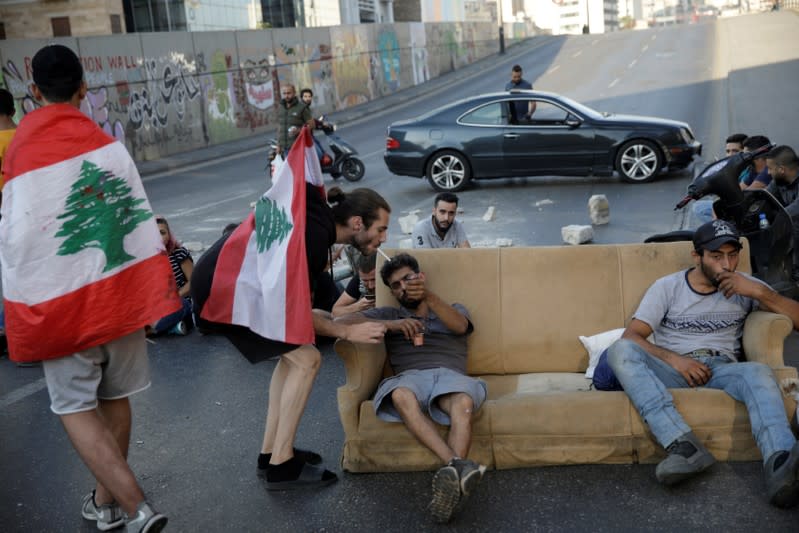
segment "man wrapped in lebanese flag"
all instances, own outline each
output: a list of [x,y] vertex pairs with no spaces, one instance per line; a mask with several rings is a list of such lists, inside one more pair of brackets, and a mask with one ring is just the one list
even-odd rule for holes
[[148,505],[122,450],[127,450],[131,421],[129,396],[150,386],[144,326],[181,307],[169,262],[138,172],[124,146],[110,137],[78,109],[87,90],[79,57],[64,45],[49,45],[38,51],[32,61],[34,98],[45,104],[22,119],[4,160],[5,183],[0,228],[0,251],[9,355],[17,362],[42,361],[53,412],[60,416],[68,436],[97,481],[95,489],[84,497],[81,514],[105,531],[125,524],[128,531],[160,530],[168,519]]
[[0,234],[3,281],[10,359],[18,362],[44,360],[69,355],[128,334],[175,310],[178,302],[169,264],[150,206],[134,163],[124,146],[109,136],[77,108],[67,103],[57,103],[37,109],[22,120],[5,159],[6,180]]

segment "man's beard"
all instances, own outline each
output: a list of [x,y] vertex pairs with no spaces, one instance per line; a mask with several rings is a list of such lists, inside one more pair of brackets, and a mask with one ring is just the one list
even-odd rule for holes
[[444,222],[445,226],[442,226],[442,222],[441,224],[438,220],[434,215],[433,220],[433,221],[436,231],[441,234],[445,234],[448,230],[450,226],[449,222]]
[[359,234],[355,233],[352,237],[349,244],[358,250],[362,255],[368,255],[375,250],[368,250],[367,248],[370,242],[369,240],[363,239],[359,239]]
[[398,302],[404,307],[408,309],[416,309],[421,304],[421,300],[408,300],[404,295],[400,298],[398,298]]
[[715,273],[706,266],[703,261],[700,261],[701,269],[706,278],[709,280],[714,287],[719,288],[720,282],[718,279],[718,274]]

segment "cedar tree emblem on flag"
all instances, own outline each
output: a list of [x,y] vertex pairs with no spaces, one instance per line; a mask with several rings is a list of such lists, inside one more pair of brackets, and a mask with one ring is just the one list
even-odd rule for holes
[[293,227],[286,213],[285,209],[281,208],[275,201],[267,197],[263,197],[256,203],[255,210],[255,216],[256,236],[258,247],[258,252],[261,253],[270,248],[275,241],[282,242],[284,238],[289,235]]
[[106,258],[104,273],[136,258],[124,250],[124,238],[142,222],[152,217],[152,212],[138,207],[146,199],[131,196],[132,190],[127,181],[88,161],[83,161],[78,180],[72,185],[71,192],[66,200],[66,211],[55,218],[65,220],[55,237],[67,237],[58,250],[57,255],[75,254],[86,248],[98,248],[102,250]]

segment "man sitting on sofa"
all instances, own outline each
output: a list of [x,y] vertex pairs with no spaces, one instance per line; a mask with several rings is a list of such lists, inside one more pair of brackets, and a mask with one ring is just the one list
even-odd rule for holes
[[[471,443],[471,424],[473,413],[479,409],[486,397],[485,382],[466,376],[467,336],[474,330],[467,311],[461,304],[448,304],[425,286],[425,277],[414,257],[403,253],[384,263],[380,272],[382,279],[402,307],[378,307],[336,319],[350,323],[368,319],[385,321],[387,332],[385,338],[386,350],[395,375],[381,382],[375,395],[374,404],[377,416],[388,422],[404,422],[410,432],[446,464],[435,473],[432,484],[433,494],[429,509],[437,522],[449,522],[458,503],[465,501],[482,477],[486,467],[466,459]],[[441,437],[434,423],[451,426],[447,440]]]
[[[755,439],[763,457],[768,502],[779,507],[790,507],[799,503],[799,446],[790,429],[780,390],[769,366],[753,362],[738,362],[742,356],[741,341],[744,322],[749,313],[757,308],[787,315],[799,330],[799,303],[778,294],[764,283],[746,274],[736,272],[741,246],[735,225],[722,220],[715,220],[698,227],[693,238],[695,267],[660,278],[649,288],[621,339],[612,345],[608,352],[608,362],[628,396],[668,455],[656,468],[656,477],[662,484],[671,485],[709,468],[715,460],[678,413],[667,388],[704,387],[719,389],[746,405]],[[654,335],[652,344],[646,340],[650,333]]]

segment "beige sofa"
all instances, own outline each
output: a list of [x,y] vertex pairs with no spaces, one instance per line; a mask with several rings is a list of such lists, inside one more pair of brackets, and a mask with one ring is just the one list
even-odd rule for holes
[[[625,326],[650,284],[661,276],[691,266],[690,243],[678,243],[479,249],[413,250],[429,280],[429,287],[449,302],[460,302],[470,310],[475,329],[469,340],[468,372],[487,381],[489,398],[475,416],[470,458],[497,469],[557,464],[656,462],[665,455],[623,392],[590,391],[590,381],[584,377],[589,356],[578,338]],[[339,412],[345,435],[342,465],[346,471],[357,472],[425,470],[440,467],[438,459],[411,436],[402,424],[385,423],[375,416],[371,399],[379,382],[388,371],[384,346],[337,342],[336,349],[346,366],[346,383],[337,390]],[[718,460],[756,460],[761,457],[752,437],[746,408],[719,390],[674,389],[676,407]],[[783,365],[783,342],[793,327],[785,316],[759,311],[747,318],[743,344],[749,360],[769,363],[778,379],[797,376],[796,369]],[[397,305],[388,290],[378,281],[377,305]],[[792,399],[785,398],[786,415],[797,407]],[[741,271],[749,271],[748,260],[742,259]]]

